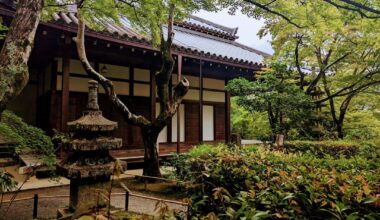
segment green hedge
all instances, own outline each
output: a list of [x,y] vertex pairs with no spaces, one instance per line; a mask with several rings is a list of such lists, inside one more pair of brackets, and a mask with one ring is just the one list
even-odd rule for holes
[[44,160],[47,165],[52,166],[55,160],[54,147],[50,137],[46,135],[44,131],[36,127],[29,125],[23,121],[23,119],[19,117],[10,111],[5,111],[1,114],[0,123],[0,135],[5,141],[10,142],[15,144],[15,149],[16,153],[30,153],[38,155]]
[[214,148],[206,145],[198,147],[184,155],[180,155],[173,161],[173,165],[177,170],[176,175],[177,179],[184,181],[183,187],[191,199],[192,203],[192,213],[195,218],[246,219],[338,219],[380,219],[380,203],[379,199],[380,189],[380,154],[377,150],[375,155],[370,156],[360,151],[350,158],[343,157],[335,158],[328,155],[324,157],[317,157],[311,153],[286,153],[282,151],[272,151],[259,147],[251,147],[233,148],[221,145]]
[[277,148],[289,153],[296,153],[300,152],[305,153],[309,153],[313,154],[318,157],[323,157],[329,155],[337,158],[342,156],[351,157],[358,154],[362,145],[369,145],[374,148],[376,147],[369,143],[361,143],[355,142],[357,143],[346,141],[289,141],[284,143],[284,147]]

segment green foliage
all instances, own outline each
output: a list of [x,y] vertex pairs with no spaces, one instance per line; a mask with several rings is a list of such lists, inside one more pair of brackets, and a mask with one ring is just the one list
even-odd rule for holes
[[14,181],[13,176],[9,173],[5,171],[2,169],[0,169],[0,193],[3,194],[4,192],[8,192],[12,190],[16,187],[17,183],[18,182]]
[[44,161],[48,166],[53,166],[55,159],[54,148],[51,139],[40,129],[27,124],[19,117],[10,111],[5,110],[1,115],[0,126],[0,133],[7,141],[12,142],[16,144],[15,149],[17,153],[32,153],[41,156]]
[[[348,3],[344,1],[281,0],[273,1],[260,0],[246,1],[220,0],[221,7],[228,7],[231,13],[240,10],[248,16],[255,18],[263,18],[266,24],[258,34],[260,37],[270,34],[272,38],[271,44],[275,52],[273,56],[266,58],[271,62],[279,62],[297,71],[300,75],[304,75],[304,89],[306,90],[310,82],[316,85],[309,88],[321,88],[324,93],[320,98],[327,107],[328,114],[324,114],[322,120],[330,122],[325,124],[326,130],[321,131],[322,135],[330,136],[337,132],[340,137],[344,136],[340,128],[345,120],[345,114],[348,107],[361,94],[372,90],[378,93],[380,82],[380,68],[378,64],[380,59],[380,33],[379,18],[369,19],[365,16],[375,16],[377,15],[364,10],[360,10],[353,4],[360,3],[369,8],[379,9],[378,1],[352,1]],[[350,138],[356,138],[353,131],[347,131]],[[330,103],[326,97],[334,95]],[[361,132],[364,138],[367,132]],[[305,66],[308,70],[303,69]],[[372,130],[368,130],[373,134]]]
[[5,34],[7,30],[7,27],[5,26],[1,23],[0,24],[0,40],[4,38],[5,38],[6,35]]
[[207,153],[207,149],[213,149],[209,146],[202,146],[196,149],[197,153],[178,156],[175,162],[177,173],[177,178],[187,182],[185,186],[187,193],[191,196],[192,202],[193,215],[199,218],[210,216],[216,216],[222,219],[262,219],[266,218],[305,219],[376,219],[380,217],[378,192],[380,165],[380,152],[374,150],[373,146],[362,147],[357,154],[348,158],[344,157],[336,158],[326,155],[322,157],[316,157],[310,153],[286,153],[278,151],[270,151],[261,147],[235,148],[219,145],[217,152]]
[[379,94],[374,91],[374,93],[365,93],[357,97],[352,103],[349,111],[346,116],[346,120],[344,124],[345,136],[346,139],[357,140],[371,140],[376,141],[380,143],[380,112],[378,111],[380,108],[380,99],[378,98]]
[[268,118],[266,112],[251,112],[247,110],[243,107],[237,105],[235,98],[232,98],[231,103],[231,113],[232,133],[241,135],[240,136],[244,139],[270,140],[273,135],[269,126]]
[[338,158],[342,156],[351,157],[357,155],[360,151],[361,146],[367,147],[368,145],[374,150],[376,149],[374,145],[370,143],[362,143],[346,141],[340,140],[342,141],[334,141],[328,140],[330,141],[291,141],[285,142],[285,146],[281,148],[290,153],[296,153],[300,152],[305,153],[309,153],[315,156],[320,157],[325,157],[325,155],[329,155],[333,157]]
[[236,104],[251,112],[266,112],[271,130],[273,134],[281,133],[286,134],[290,129],[295,128],[299,129],[301,131],[308,126],[309,120],[311,116],[312,104],[310,97],[303,92],[295,83],[295,74],[286,67],[286,66],[274,63],[270,69],[266,69],[258,76],[256,81],[248,81],[247,79],[241,78],[231,80],[226,87],[227,90],[233,94],[238,96],[236,100]]

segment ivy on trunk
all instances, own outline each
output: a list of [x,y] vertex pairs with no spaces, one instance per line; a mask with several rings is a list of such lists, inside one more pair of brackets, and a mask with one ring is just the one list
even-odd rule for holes
[[29,79],[28,62],[33,46],[36,30],[40,20],[43,6],[43,0],[18,0],[16,11],[14,17],[10,26],[0,53],[0,113],[5,109],[8,102],[21,93],[21,92],[26,85]]

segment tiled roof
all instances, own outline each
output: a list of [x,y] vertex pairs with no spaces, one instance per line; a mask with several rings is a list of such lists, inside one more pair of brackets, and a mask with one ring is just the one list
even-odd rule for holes
[[[225,39],[190,29],[175,25],[174,28],[174,43],[179,50],[190,51],[207,55],[211,57],[243,63],[250,64],[262,64],[264,57],[268,54],[238,43],[232,40]],[[98,19],[99,24],[103,26],[106,31],[112,34],[116,34],[122,36],[126,36],[130,39],[136,39],[136,40],[149,42],[149,38],[140,34],[133,29],[127,18],[121,16],[121,24],[117,24],[111,19]],[[75,13],[71,12],[66,13],[62,12],[54,15],[54,20],[59,23],[74,24],[78,23]],[[231,29],[229,33],[234,33],[236,29]],[[218,29],[221,31],[227,31],[227,29]]]
[[236,35],[238,28],[231,28],[220,25],[199,17],[193,15],[187,19],[181,22],[176,22],[176,25],[190,29],[196,30],[197,32],[206,33],[210,35],[215,36],[226,39],[233,40],[237,39],[238,37]]
[[202,51],[206,54],[208,54],[215,57],[220,56],[226,59],[237,59],[242,62],[249,61],[247,62],[262,63],[265,54],[259,51],[233,41],[222,39],[205,34],[179,27],[175,27],[174,43],[178,46],[183,48],[187,48],[201,52]]
[[[178,22],[174,27],[174,45],[177,51],[182,51],[189,54],[193,54],[197,56],[210,58],[216,60],[227,61],[233,63],[241,64],[249,66],[261,66],[263,62],[264,58],[267,54],[253,48],[235,42],[236,36],[237,28],[230,28],[219,25],[198,17],[193,16],[183,22]],[[135,41],[149,45],[150,40],[149,37],[143,36],[134,29],[126,17],[121,17],[120,24],[116,24],[112,19],[98,19],[99,25],[103,27],[104,31],[98,32],[115,38],[124,39],[127,41]],[[53,19],[50,23],[58,24],[63,27],[66,26],[75,26],[78,24],[78,20],[76,16],[75,10],[68,10],[68,12],[60,12],[53,15]],[[214,33],[219,33],[231,37],[231,39],[227,39]],[[190,25],[196,26],[199,28],[197,29],[187,27]],[[208,30],[208,32],[199,31],[199,29]],[[186,24],[186,26],[178,24]]]

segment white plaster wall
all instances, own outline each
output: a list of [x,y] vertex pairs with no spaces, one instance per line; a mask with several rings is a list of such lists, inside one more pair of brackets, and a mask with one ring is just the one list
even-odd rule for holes
[[224,80],[220,80],[208,78],[203,78],[203,86],[204,88],[213,89],[217,89],[224,90],[225,84]]
[[177,78],[178,77],[177,74],[172,74],[172,84],[175,85],[176,85],[177,81],[178,81]]
[[225,102],[225,93],[223,92],[206,91],[203,91],[203,99],[204,101],[221,102]]
[[[121,95],[129,95],[129,84],[130,83],[126,82],[113,81],[114,86],[116,94]],[[104,91],[102,87],[100,86],[99,92],[100,90],[102,94],[103,92],[104,94]]]
[[[158,137],[158,138],[157,142],[160,143],[166,143],[167,141],[167,127],[165,127],[160,133]],[[156,118],[159,114],[160,110],[160,104],[158,103],[156,103]]]
[[213,106],[203,105],[203,119],[202,123],[203,129],[203,141],[213,141],[214,139],[214,108]]
[[[88,92],[88,84],[89,78],[71,77],[70,76],[69,89],[70,91],[79,92]],[[129,83],[127,82],[119,82],[115,81],[113,82],[114,84],[115,92],[120,95],[128,95],[129,93]],[[59,92],[62,88],[62,76],[57,76],[57,89]],[[104,89],[100,86],[99,87],[99,93],[104,93]]]
[[184,98],[186,100],[199,100],[199,90],[191,89],[190,88]]
[[[180,111],[180,142],[184,142],[185,132],[185,105],[183,104],[181,104],[179,109]],[[176,142],[177,140],[177,117],[178,111],[172,118],[172,142]]]
[[129,79],[129,67],[115,65],[100,63],[99,66],[100,72],[104,65],[105,65],[107,69],[107,73],[100,73],[106,77],[109,77],[121,79]]
[[137,96],[150,97],[150,85],[144,84],[135,83],[134,86],[134,96]]
[[[72,73],[86,75],[86,71],[84,69],[80,61],[79,60],[71,59],[70,60],[70,73]],[[58,72],[62,72],[63,70],[62,62],[62,58],[56,58],[57,62],[57,70]],[[93,63],[91,63],[89,64],[93,65]]]
[[138,81],[141,81],[150,82],[150,71],[146,69],[142,69],[136,68],[134,70],[134,79]]
[[189,82],[190,83],[190,87],[194,87],[199,88],[199,77],[191,76],[187,75],[183,75],[183,77],[187,77],[186,78]]

